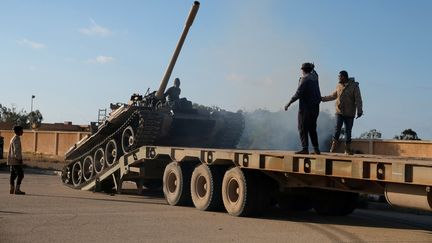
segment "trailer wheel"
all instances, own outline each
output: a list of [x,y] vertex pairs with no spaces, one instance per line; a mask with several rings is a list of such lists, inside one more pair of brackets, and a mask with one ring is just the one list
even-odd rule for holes
[[257,198],[256,201],[255,210],[254,214],[260,214],[266,211],[272,206],[276,205],[276,200],[275,195],[278,188],[278,184],[267,175],[259,171],[249,171],[252,172],[254,177],[253,179],[256,185],[255,186],[257,189],[255,197]]
[[143,180],[142,185],[148,189],[151,190],[156,190],[161,188],[163,184],[161,179],[145,179],[147,180]]
[[223,179],[222,186],[222,197],[225,208],[230,215],[237,216],[248,216],[255,213],[256,208],[256,204],[258,200],[258,191],[254,185],[256,184],[251,172],[246,170],[242,170],[237,167],[233,167],[226,172]]
[[358,204],[359,194],[357,193],[346,192],[332,191],[327,191],[323,190],[316,194],[316,196],[313,201],[313,207],[317,213],[321,215],[336,216],[344,216],[349,214],[353,212],[356,208]]
[[191,195],[190,186],[192,170],[190,165],[186,164],[181,164],[177,162],[172,162],[167,165],[164,171],[163,180],[163,189],[164,195],[169,205],[178,206],[191,205]]
[[280,195],[277,199],[277,202],[279,206],[282,210],[295,211],[308,211],[313,208],[311,199],[307,196],[303,195],[292,194],[288,193],[290,194],[284,194]]
[[191,195],[192,201],[195,207],[200,210],[205,211],[210,211],[219,210],[223,208],[223,204],[221,191],[224,167],[218,166],[209,166],[205,164],[201,164],[195,168],[192,174],[191,183]]

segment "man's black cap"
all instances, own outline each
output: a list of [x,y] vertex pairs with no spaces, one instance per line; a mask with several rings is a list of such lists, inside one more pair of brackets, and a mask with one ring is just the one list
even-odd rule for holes
[[180,79],[179,78],[175,78],[174,83],[176,85],[180,85]]
[[348,78],[348,75],[347,71],[343,70],[339,72],[339,75],[344,77]]
[[306,71],[311,70],[313,70],[315,66],[314,65],[313,63],[303,63],[301,67],[301,69]]

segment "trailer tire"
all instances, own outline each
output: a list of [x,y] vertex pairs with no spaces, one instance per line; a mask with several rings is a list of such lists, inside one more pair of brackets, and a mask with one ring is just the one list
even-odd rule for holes
[[175,161],[168,164],[164,170],[163,181],[163,190],[165,198],[169,205],[176,206],[184,206],[192,204],[190,186],[191,181],[192,167],[188,164],[181,164]]
[[209,166],[205,164],[201,164],[195,168],[192,174],[191,181],[191,195],[192,201],[195,207],[200,210],[205,211],[217,211],[223,208],[222,194],[221,189],[222,188],[223,172],[225,171],[224,167],[218,166]]
[[278,186],[276,182],[263,172],[256,170],[258,171],[250,171],[253,175],[253,179],[256,185],[253,187],[256,187],[258,191],[256,193],[256,202],[254,214],[259,215],[263,213],[276,204],[275,195],[275,191],[277,190]]
[[233,167],[226,172],[223,178],[222,187],[222,195],[223,203],[227,212],[231,215],[236,216],[249,216],[256,212],[256,206],[258,198],[258,192],[255,186],[256,182],[253,178],[251,171],[243,170],[237,167]]
[[313,207],[317,213],[321,215],[334,216],[344,216],[352,213],[356,209],[358,204],[359,194],[350,192],[330,191],[323,190],[317,194],[313,201]]
[[277,201],[280,209],[290,211],[308,211],[313,208],[312,204],[312,200],[307,196],[303,195],[289,194],[283,194],[278,197]]
[[145,179],[147,180],[143,180],[142,185],[147,188],[145,189],[152,190],[156,190],[161,188],[163,184],[161,179]]

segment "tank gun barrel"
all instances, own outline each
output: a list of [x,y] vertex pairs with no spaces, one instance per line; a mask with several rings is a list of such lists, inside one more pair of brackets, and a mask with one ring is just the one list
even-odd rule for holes
[[197,1],[195,1],[190,11],[188,16],[182,33],[169,64],[162,79],[160,83],[160,86],[156,94],[157,99],[162,99],[169,79],[173,70],[175,64],[182,47],[187,35],[190,28],[198,11],[200,3]]

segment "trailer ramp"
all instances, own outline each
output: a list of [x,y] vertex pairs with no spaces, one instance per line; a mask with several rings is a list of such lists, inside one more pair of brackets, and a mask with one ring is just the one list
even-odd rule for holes
[[82,190],[91,191],[89,190],[100,191],[100,189],[101,183],[107,180],[112,180],[117,191],[118,185],[118,179],[116,175],[118,173],[119,169],[120,168],[118,163],[116,163],[116,164],[106,170],[105,170],[101,173],[85,184],[81,189]]

